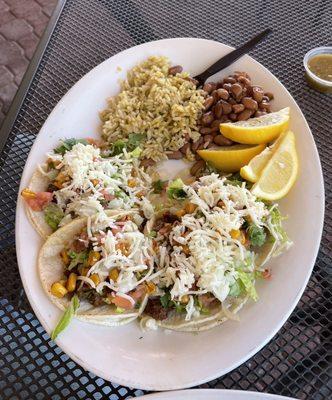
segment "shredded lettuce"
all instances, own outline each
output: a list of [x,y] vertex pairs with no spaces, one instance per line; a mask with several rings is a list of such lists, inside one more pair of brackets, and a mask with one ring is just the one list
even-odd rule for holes
[[54,149],[54,153],[63,155],[68,151],[70,151],[73,147],[75,145],[79,143],[86,145],[88,145],[88,142],[84,139],[79,139],[72,138],[61,141],[61,145]]
[[258,295],[255,288],[254,283],[255,285],[254,273],[249,273],[241,271],[238,271],[238,279],[242,285],[243,285],[246,292],[254,301],[258,301]]
[[72,251],[68,253],[68,254],[71,260],[71,261],[68,267],[66,268],[70,271],[71,270],[79,264],[81,264],[85,262],[88,258],[88,252],[86,251],[81,252],[77,253],[73,251]]
[[271,207],[270,212],[270,222],[272,226],[282,242],[286,242],[289,241],[288,235],[282,226],[282,222],[285,218],[281,215],[279,208],[275,205]]
[[128,196],[123,190],[119,189],[120,190],[115,190],[114,192],[114,196],[117,198],[123,199],[127,199],[128,197]]
[[116,156],[122,153],[125,148],[127,151],[132,157],[137,158],[141,155],[142,149],[139,147],[141,143],[145,138],[145,135],[138,133],[131,133],[128,137],[128,139],[119,139],[110,145],[110,153],[112,156]]
[[186,305],[182,304],[178,302],[172,302],[172,304],[174,307],[177,313],[182,313],[186,311]]
[[53,231],[57,230],[58,227],[60,222],[63,218],[64,214],[62,210],[58,205],[54,203],[49,203],[44,209],[44,218],[46,223],[51,227]]
[[74,316],[80,304],[78,296],[75,294],[72,298],[70,303],[55,328],[52,332],[51,335],[51,340],[55,340],[60,333],[67,327]]
[[[247,295],[253,299],[254,301],[258,301],[258,296],[256,291],[255,286],[256,271],[246,271],[242,268],[248,266],[243,264],[241,269],[236,269],[237,274],[237,278],[234,283],[230,286],[229,296],[233,297],[237,297]],[[246,261],[249,263],[249,260]]]
[[163,181],[159,179],[153,182],[152,183],[153,192],[156,194],[158,194],[162,193],[163,190],[167,182],[168,181]]
[[248,236],[250,241],[251,245],[261,247],[266,241],[267,236],[263,227],[258,227],[257,225],[253,224],[251,224],[247,229]]
[[138,147],[139,147],[140,143],[147,137],[143,134],[130,134],[128,137],[127,145],[126,146],[128,151],[131,151]]
[[255,273],[255,278],[258,279],[264,279],[263,275],[264,271],[256,270]]
[[242,295],[245,291],[245,289],[241,281],[240,280],[236,280],[230,287],[229,296],[234,297],[238,297]]
[[125,148],[129,154],[134,158],[138,158],[140,155],[142,151],[140,147],[139,146],[143,139],[145,139],[145,135],[143,134],[130,134],[127,140],[118,139],[113,143],[110,146],[110,155],[114,156],[122,153]]
[[163,296],[160,297],[160,301],[162,306],[165,308],[169,308],[171,301],[171,297],[170,292],[166,292]]
[[150,238],[155,238],[157,236],[157,232],[153,230],[148,234],[149,239]]
[[122,153],[124,148],[126,148],[126,142],[120,139],[111,144],[110,149],[110,154],[114,156]]
[[142,153],[142,149],[140,147],[136,147],[134,150],[129,153],[129,155],[133,158],[139,158],[141,153]]
[[195,307],[200,313],[204,315],[208,315],[210,314],[210,310],[206,307],[204,307],[199,297],[200,296],[194,296],[194,303]]
[[186,192],[183,189],[184,185],[183,181],[179,178],[173,181],[168,185],[167,192],[169,198],[179,200],[186,198],[187,196]]
[[250,188],[254,185],[250,182],[245,180],[241,177],[240,173],[235,173],[227,177],[226,183],[230,184],[234,186],[242,186],[243,182],[245,182],[247,190],[248,189],[252,189]]
[[280,211],[276,205],[272,205],[270,208],[270,214],[267,220],[267,228],[269,229],[272,239],[276,244],[275,249],[272,256],[276,256],[289,247],[292,243],[288,237],[286,232],[282,226],[282,221],[286,218],[281,215]]

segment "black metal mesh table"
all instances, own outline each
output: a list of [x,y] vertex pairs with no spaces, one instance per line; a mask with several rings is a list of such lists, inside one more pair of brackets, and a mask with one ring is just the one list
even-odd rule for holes
[[[321,45],[328,45],[331,38],[332,7],[330,0],[286,1],[253,1],[249,2],[219,1],[99,0],[67,0],[33,78],[29,77],[31,85],[21,106],[11,110],[11,120],[5,124],[0,141],[9,135],[0,157],[1,194],[0,199],[0,356],[0,399],[49,399],[100,398],[120,399],[143,395],[142,391],[123,387],[107,382],[84,370],[76,364],[51,341],[36,318],[27,300],[19,277],[15,253],[14,226],[15,204],[20,177],[31,146],[46,117],[65,92],[84,74],[103,60],[124,49],[143,42],[170,37],[204,37],[236,46],[269,25],[274,31],[267,45],[260,46],[251,54],[272,71],[290,91],[302,109],[311,127],[320,153],[328,197],[325,225],[321,247],[311,280],[295,311],[281,330],[265,348],[240,367],[221,378],[203,385],[201,387],[242,389],[275,393],[303,399],[327,399],[332,397],[331,366],[331,307],[330,286],[332,222],[331,215],[330,190],[332,179],[329,157],[331,150],[331,97],[317,93],[307,86],[303,79],[302,57],[308,49]],[[57,7],[59,12],[64,2]]]

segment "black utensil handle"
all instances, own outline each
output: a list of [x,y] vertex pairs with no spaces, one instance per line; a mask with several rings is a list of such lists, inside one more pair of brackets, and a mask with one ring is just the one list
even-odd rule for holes
[[239,58],[249,52],[253,48],[271,32],[270,27],[257,35],[241,46],[220,59],[207,69],[203,72],[195,77],[194,79],[198,80],[201,85],[211,76],[230,65]]

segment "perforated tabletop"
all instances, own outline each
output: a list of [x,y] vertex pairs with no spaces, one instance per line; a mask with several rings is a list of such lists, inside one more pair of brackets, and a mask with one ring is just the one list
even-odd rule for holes
[[313,47],[331,44],[332,33],[331,29],[332,11],[331,2],[327,0],[289,1],[220,1],[98,0],[68,0],[65,4],[22,105],[11,113],[12,124],[7,121],[1,134],[0,141],[9,134],[0,158],[0,179],[1,185],[0,208],[0,399],[99,399],[103,398],[120,399],[143,395],[142,391],[107,382],[84,370],[74,362],[51,341],[36,318],[25,295],[19,276],[15,252],[14,221],[17,192],[21,175],[28,153],[39,130],[53,107],[73,84],[92,68],[107,58],[131,46],[153,40],[171,37],[203,37],[236,46],[268,26],[274,30],[267,45],[258,46],[251,54],[279,78],[295,98],[305,115],[314,135],[321,159],[327,194],[326,218],[321,247],[311,280],[297,307],[285,325],[269,344],[243,365],[219,379],[201,386],[205,388],[227,388],[269,392],[302,399],[327,399],[332,397],[331,366],[331,295],[331,240],[332,230],[330,192],[332,177],[330,165],[331,145],[331,96],[320,94],[309,88],[304,81],[302,62],[304,53]]

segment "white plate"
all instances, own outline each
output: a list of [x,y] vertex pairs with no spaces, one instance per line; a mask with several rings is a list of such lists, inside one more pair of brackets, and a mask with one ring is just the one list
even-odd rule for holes
[[[290,217],[286,223],[289,236],[296,242],[292,249],[271,263],[274,276],[272,280],[261,284],[258,288],[260,302],[248,304],[240,314],[241,322],[230,321],[216,329],[198,334],[157,332],[142,333],[136,323],[115,329],[95,326],[74,321],[66,332],[59,337],[57,343],[69,356],[86,369],[105,379],[128,386],[153,390],[166,390],[190,387],[218,377],[230,371],[248,359],[264,346],[282,326],[296,305],[309,279],[319,247],[323,221],[324,205],[323,181],[318,153],[309,128],[302,113],[289,93],[269,71],[249,56],[244,56],[221,75],[236,70],[245,70],[253,77],[254,81],[275,94],[274,109],[291,106],[291,126],[296,134],[301,166],[298,181],[288,196],[280,203],[283,213]],[[216,42],[200,39],[182,38],[151,42],[126,50],[107,60],[88,73],[66,94],[49,116],[36,139],[25,166],[20,189],[26,186],[38,162],[43,162],[46,152],[54,147],[60,138],[97,136],[100,125],[97,112],[106,106],[106,98],[117,93],[119,89],[118,78],[125,78],[126,70],[151,55],[164,55],[194,75],[200,72],[232,49],[227,46]],[[36,258],[41,241],[27,220],[22,202],[19,197],[16,218],[16,240],[21,279],[30,302],[43,327],[50,333],[61,314],[44,294],[36,271]]]
[[147,395],[140,398],[144,400],[183,400],[295,400],[288,397],[263,393],[245,391],[235,390],[211,389],[195,389],[191,390],[178,391],[158,393]]

